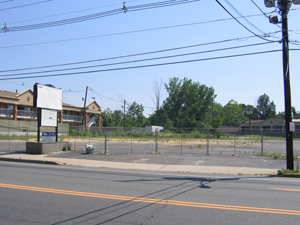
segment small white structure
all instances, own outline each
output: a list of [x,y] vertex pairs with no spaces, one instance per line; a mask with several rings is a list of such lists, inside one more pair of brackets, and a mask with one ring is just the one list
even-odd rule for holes
[[146,133],[147,132],[155,132],[156,130],[160,131],[164,129],[163,128],[162,126],[145,126]]

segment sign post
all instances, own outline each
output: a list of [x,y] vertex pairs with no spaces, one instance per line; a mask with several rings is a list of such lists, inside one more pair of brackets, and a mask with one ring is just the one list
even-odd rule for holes
[[37,142],[40,142],[40,127],[55,127],[56,132],[56,136],[55,140],[57,143],[58,139],[58,132],[57,115],[57,111],[61,111],[62,109],[62,90],[54,87],[55,86],[49,85],[41,85],[36,83],[34,86],[34,107],[38,108],[38,129]]

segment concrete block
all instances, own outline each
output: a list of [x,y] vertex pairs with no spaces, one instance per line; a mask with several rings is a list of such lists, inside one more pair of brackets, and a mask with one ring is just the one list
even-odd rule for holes
[[26,142],[26,153],[29,154],[45,154],[53,152],[58,152],[62,151],[65,146],[66,151],[67,150],[69,146],[69,142],[51,142],[47,143],[39,142]]

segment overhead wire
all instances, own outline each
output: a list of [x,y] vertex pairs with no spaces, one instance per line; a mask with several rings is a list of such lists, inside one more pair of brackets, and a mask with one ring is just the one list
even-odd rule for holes
[[[57,26],[65,25],[75,23],[101,18],[118,14],[123,13],[124,13],[124,9],[120,8],[119,8],[107,11],[88,15],[61,20],[49,22],[34,24],[21,26],[17,26],[13,27],[7,26],[5,30],[4,27],[0,32],[4,33],[7,32],[21,31],[28,30],[38,29]],[[164,7],[177,5],[191,3],[200,1],[202,0],[166,0],[168,1],[164,1],[147,4],[139,5],[135,6],[127,7],[125,12],[130,12],[144,10]]]
[[49,73],[54,72],[58,72],[72,70],[87,69],[91,68],[109,66],[113,66],[122,64],[135,63],[148,61],[165,59],[177,57],[189,56],[199,54],[210,53],[219,51],[223,51],[236,49],[250,47],[268,44],[273,43],[274,42],[263,42],[265,43],[260,43],[236,46],[232,47],[222,48],[195,52],[179,54],[150,58],[133,60],[127,61],[110,63],[97,65],[88,66],[59,69],[52,70],[40,71],[21,73],[20,73],[0,75],[0,77],[4,77],[21,76],[31,74]]
[[[7,24],[14,24],[21,23],[29,21],[37,20],[42,19],[64,15],[75,13],[86,11],[93,10],[97,9],[102,8],[113,6],[120,5],[119,3],[114,3],[116,4],[113,4],[101,6],[90,8],[84,9],[73,11],[63,13],[55,14],[52,15],[39,17],[25,20],[20,21],[10,22]],[[130,1],[126,1],[126,4],[132,2],[139,1],[137,0],[132,0]],[[9,0],[11,1],[13,0]]]
[[[225,0],[230,7],[239,15],[239,18],[241,18],[245,21],[251,26],[258,31],[263,34],[267,33],[263,31],[248,20],[231,4],[228,0]],[[238,18],[237,16],[236,18]]]
[[3,11],[13,9],[24,7],[30,6],[38,4],[45,3],[53,0],[43,0],[45,1],[34,2],[36,3],[31,3],[23,5],[11,7],[2,9],[0,9],[0,11]]
[[[173,65],[177,64],[190,63],[204,61],[221,59],[239,57],[254,55],[264,54],[278,52],[282,52],[281,48],[278,50],[272,50],[257,52],[247,53],[241,54],[229,55],[216,57],[197,59],[186,60],[180,61],[176,61],[164,63],[151,64],[127,67],[111,68],[99,70],[94,70],[77,72],[65,73],[47,75],[29,76],[20,77],[0,78],[0,80],[7,80],[22,79],[39,78],[52,77],[65,76],[78,75],[82,75],[96,73],[113,71],[126,70],[130,69],[145,68],[161,66]],[[290,51],[299,50],[300,50],[300,49],[290,49]]]
[[9,2],[14,0],[7,0],[5,1],[1,1],[0,4],[3,3]]
[[[261,8],[253,1],[255,0],[251,0],[251,1],[261,12],[265,17],[269,19],[269,16],[268,18],[267,13],[263,12]],[[290,43],[299,47],[299,46],[298,42],[300,41],[295,40],[291,41],[290,39]],[[275,25],[279,28],[281,29],[283,28],[276,23],[273,24]],[[287,30],[290,32],[292,32],[298,34],[300,33],[296,33],[298,32],[292,30]],[[270,13],[275,13],[273,12],[277,11],[277,9],[273,11]],[[289,10],[292,11],[292,10],[293,9]],[[270,14],[269,12],[268,14]]]
[[122,58],[138,56],[151,54],[160,53],[171,51],[180,50],[184,49],[197,47],[209,45],[225,43],[227,42],[243,40],[255,37],[257,36],[247,36],[249,37],[244,37],[232,39],[227,39],[219,41],[210,42],[197,44],[193,45],[184,46],[172,48],[159,50],[147,52],[131,54],[105,58],[99,59],[88,60],[84,61],[74,62],[59,64],[48,65],[33,67],[22,68],[5,70],[0,71],[0,73],[20,71],[37,69],[55,67],[60,66],[64,66],[80,64],[96,62],[107,60],[118,59]]
[[90,90],[90,91],[99,96],[116,102],[121,102],[123,101],[113,99],[109,97],[104,96],[101,94],[100,94],[97,92],[93,90]]
[[248,28],[243,24],[234,16],[221,4],[219,0],[216,0],[216,1],[230,16],[243,27],[248,31],[259,38],[264,40],[267,41],[278,42],[281,40],[270,40],[257,34]]
[[[150,31],[157,30],[174,28],[186,26],[196,25],[203,24],[218,22],[226,21],[229,20],[233,20],[233,18],[226,18],[224,19],[220,19],[207,21],[190,23],[184,24],[173,25],[161,27],[151,28],[144,29],[131,31],[119,32],[115,33],[98,35],[86,37],[76,38],[67,39],[54,41],[40,42],[35,43],[23,44],[7,46],[0,46],[0,50],[2,48],[8,48],[23,47],[27,46],[40,45],[47,44],[64,42],[71,41],[81,40],[95,38],[111,36],[127,34],[134,33]],[[257,15],[254,15],[244,16],[247,17],[261,16],[261,14],[255,14]],[[270,32],[272,33],[268,33],[268,35],[275,34],[279,32]]]

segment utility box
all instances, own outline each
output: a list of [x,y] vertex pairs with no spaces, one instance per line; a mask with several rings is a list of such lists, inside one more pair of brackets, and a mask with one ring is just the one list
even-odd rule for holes
[[275,0],[264,0],[265,6],[268,7],[274,7],[275,5]]

